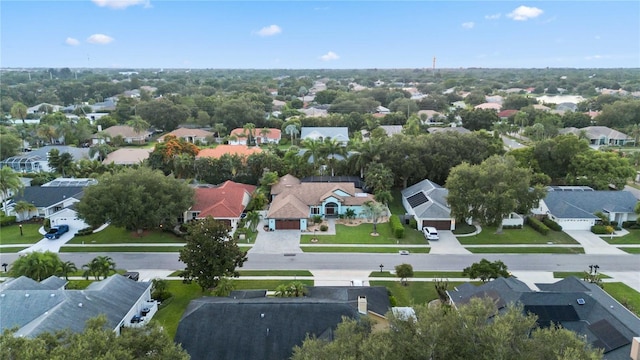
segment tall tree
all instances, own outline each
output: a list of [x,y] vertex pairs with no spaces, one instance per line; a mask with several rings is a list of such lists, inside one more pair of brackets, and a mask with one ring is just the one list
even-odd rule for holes
[[473,280],[479,278],[482,282],[486,282],[492,279],[495,279],[499,277],[503,277],[505,278],[510,277],[507,266],[503,262],[499,260],[491,262],[483,258],[479,262],[475,263],[468,267],[463,270],[462,274],[465,276],[469,276],[469,278]]
[[11,195],[22,190],[24,188],[24,184],[21,182],[19,174],[14,171],[8,166],[3,166],[0,170],[0,193],[3,203],[3,208],[6,216],[9,216],[8,209],[8,202]]
[[366,217],[372,221],[373,227],[373,234],[377,234],[377,224],[381,217],[386,214],[386,208],[383,204],[373,201],[369,200],[363,204],[362,209],[363,213]]
[[135,169],[128,168],[114,174],[106,174],[98,179],[98,184],[86,188],[83,197],[77,205],[78,215],[92,226],[96,227],[106,222],[110,222],[114,226],[124,227],[131,230],[147,228],[153,229],[164,223],[173,224],[193,203],[193,189],[183,182],[172,177],[164,176],[161,172],[152,170],[146,167]]
[[370,320],[344,319],[335,331],[333,341],[315,338],[307,338],[302,346],[294,348],[292,360],[360,359],[365,360],[381,359],[390,360],[413,359],[512,359],[527,360],[572,359],[594,360],[602,359],[602,350],[593,348],[585,338],[570,330],[554,326],[543,328],[537,326],[537,316],[530,314],[526,314],[521,307],[510,305],[498,312],[493,301],[489,299],[472,299],[470,303],[454,309],[449,307],[420,305],[414,306],[415,316],[408,317],[404,314],[391,312],[387,314],[390,328],[374,330]]
[[338,161],[337,157],[345,158],[346,154],[346,148],[339,142],[335,139],[325,139],[321,147],[321,154],[326,158],[328,163],[331,170],[331,176],[335,175],[334,169],[335,171],[336,162]]
[[239,277],[236,267],[241,267],[246,260],[246,252],[242,251],[230,235],[230,228],[223,223],[216,220],[211,217],[194,221],[188,225],[187,235],[185,237],[186,244],[180,251],[179,259],[187,266],[182,274],[186,281],[194,280],[204,290],[216,287],[222,277]]
[[407,279],[414,276],[414,271],[412,266],[413,265],[404,263],[396,266],[395,267],[396,276],[400,278],[403,285],[407,286]]
[[382,191],[390,190],[393,185],[394,181],[393,172],[383,164],[379,163],[370,163],[367,167],[364,178],[366,186],[372,192],[376,194]]
[[23,200],[19,200],[16,204],[15,203],[14,210],[16,213],[21,215],[21,219],[28,219],[33,211],[37,211],[37,207],[32,203]]
[[317,165],[319,162],[319,158],[322,153],[323,142],[321,140],[313,139],[305,139],[302,143],[302,145],[306,150],[304,154],[304,158],[308,161],[311,157],[314,170],[317,170]]
[[532,173],[531,169],[518,167],[516,160],[511,156],[499,156],[495,155],[484,161],[479,165],[470,165],[464,162],[452,169],[446,183],[446,188],[450,190],[447,199],[451,207],[452,215],[459,221],[466,221],[470,218],[483,224],[497,227],[497,233],[502,233],[502,218],[515,211],[527,212],[536,205],[546,192],[541,186],[532,187],[531,181]]
[[628,181],[634,178],[636,174],[634,167],[630,164],[629,159],[622,157],[619,153],[612,152],[590,151],[592,150],[579,154],[572,159],[566,179],[568,184],[577,185],[586,185],[598,190],[607,190],[612,184],[617,190],[622,190]]
[[150,124],[139,116],[135,116],[131,117],[126,123],[126,125],[130,126],[134,131],[137,135],[141,134],[142,132],[147,130],[150,128]]
[[22,122],[24,125],[27,114],[27,106],[20,102],[17,102],[12,105],[10,112],[12,118],[16,118],[22,120]]

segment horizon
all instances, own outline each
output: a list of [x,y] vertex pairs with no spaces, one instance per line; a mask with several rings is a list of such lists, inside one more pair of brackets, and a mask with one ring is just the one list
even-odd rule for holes
[[[82,1],[2,1],[0,16],[0,68],[5,69],[42,68],[109,69],[309,70],[402,69],[578,69],[631,69],[640,67],[640,31],[628,31],[640,25],[640,1],[555,2],[551,1],[408,1],[404,2],[374,1],[335,2],[331,1],[232,2],[225,1],[86,0]],[[25,23],[25,14],[37,21]]]

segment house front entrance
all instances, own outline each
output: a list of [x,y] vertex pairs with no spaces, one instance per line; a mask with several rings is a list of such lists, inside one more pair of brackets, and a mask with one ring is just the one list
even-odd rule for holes
[[328,217],[337,217],[338,215],[338,205],[335,203],[327,203],[325,206],[325,216]]

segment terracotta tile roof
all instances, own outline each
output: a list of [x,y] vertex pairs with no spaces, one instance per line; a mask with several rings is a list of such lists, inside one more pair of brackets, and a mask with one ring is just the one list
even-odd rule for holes
[[108,154],[108,155],[102,163],[105,164],[109,164],[114,163],[120,165],[129,165],[138,164],[145,160],[149,158],[150,152],[154,149],[148,148],[149,149],[126,148],[122,148],[115,151]]
[[214,135],[214,133],[205,130],[199,129],[179,128],[166,134],[158,138],[158,141],[163,141],[166,136],[172,135],[178,137],[176,138],[191,137],[204,138],[209,137]]
[[271,189],[271,193],[272,195],[276,195],[282,192],[288,187],[292,185],[298,185],[302,182],[300,180],[292,175],[288,174],[286,174],[280,178],[277,184],[273,185]]
[[488,103],[483,103],[478,105],[473,108],[478,109],[492,109],[498,111],[501,109],[501,104],[495,103],[490,103],[486,102]]
[[[274,199],[267,215],[268,218],[307,218],[309,215],[309,206],[320,205],[322,201],[332,196],[344,205],[351,206],[356,206],[361,205],[370,200],[374,200],[373,195],[364,193],[361,189],[356,188],[353,183],[316,183],[312,182],[298,183],[293,182],[292,184],[286,184],[275,191],[280,191]],[[336,193],[338,191],[343,192],[348,195],[340,195]]]
[[235,155],[239,155],[245,157],[253,154],[262,152],[262,149],[258,147],[250,147],[239,145],[219,145],[214,148],[201,149],[196,158],[211,157],[216,159],[221,157],[225,154]]
[[[281,139],[281,131],[280,129],[272,128],[268,128],[269,132],[264,136],[268,139],[277,140]],[[235,135],[236,137],[240,137],[244,136],[245,132],[245,129],[241,128],[236,128],[231,131],[230,135]],[[263,135],[261,135],[261,130],[262,132],[263,128],[257,128],[253,130],[254,136],[254,137],[259,138],[263,137]]]
[[498,113],[498,116],[501,118],[507,118],[511,116],[516,114],[519,111],[517,110],[510,109],[506,110],[503,110]]
[[239,218],[246,207],[251,194],[255,191],[256,186],[244,184],[236,183],[232,181],[228,181],[215,188],[195,188],[195,203],[190,211],[200,211],[199,218],[203,218],[209,216],[216,218]]

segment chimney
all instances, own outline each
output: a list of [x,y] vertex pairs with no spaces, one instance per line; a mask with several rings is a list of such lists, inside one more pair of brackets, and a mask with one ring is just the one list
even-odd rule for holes
[[633,360],[640,360],[640,337],[635,337],[632,339],[632,343],[630,357]]
[[365,315],[368,313],[368,309],[366,296],[358,296],[358,312],[361,314]]

